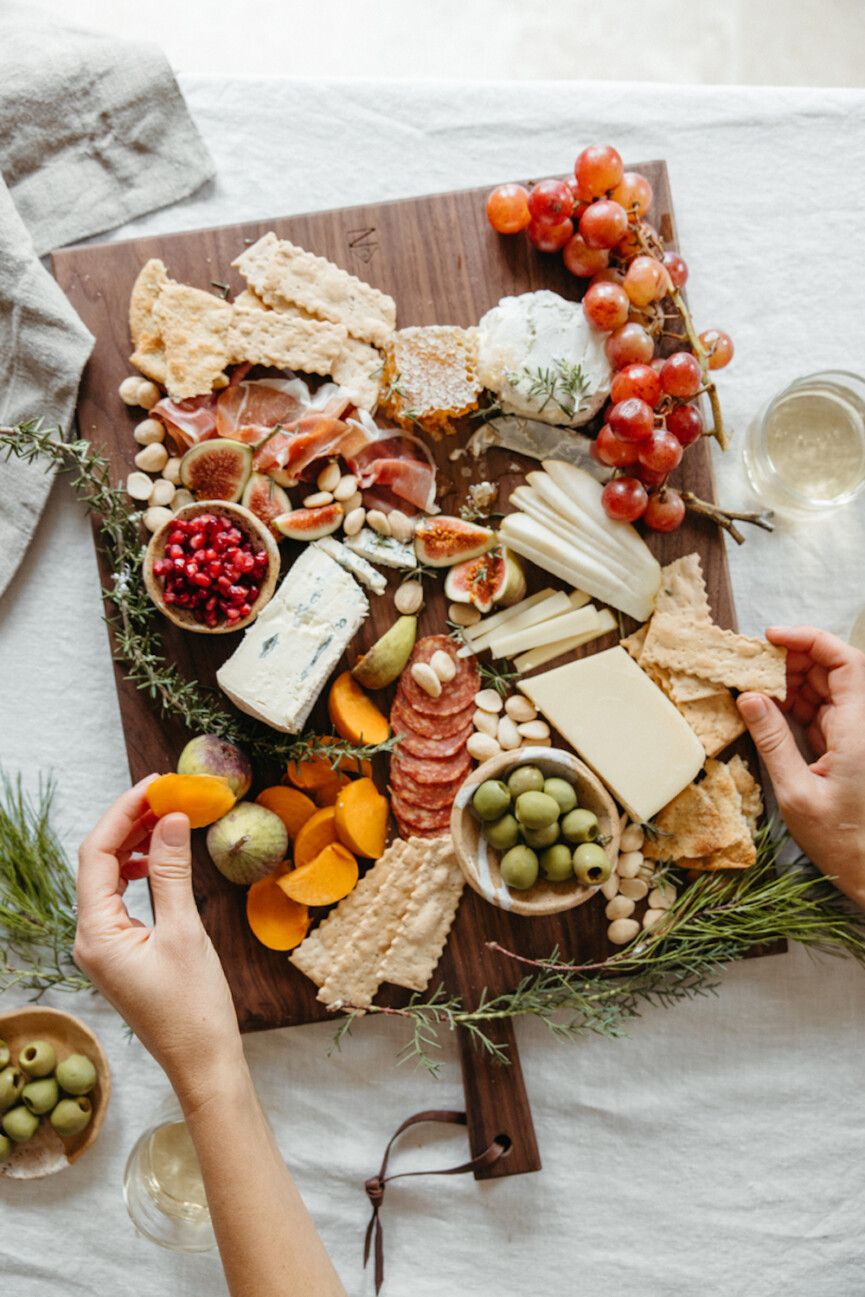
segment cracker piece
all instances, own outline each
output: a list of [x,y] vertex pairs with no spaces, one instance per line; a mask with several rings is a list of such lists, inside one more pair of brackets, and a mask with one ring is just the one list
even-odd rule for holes
[[756,849],[751,841],[749,851],[747,843],[743,841],[705,857],[699,857],[693,858],[685,857],[675,861],[678,867],[696,872],[713,872],[724,869],[744,869],[750,867],[756,860]]
[[[723,820],[725,838],[710,857],[723,855],[726,859],[742,867],[747,867],[756,861],[756,851],[749,826],[743,813],[741,795],[731,772],[725,764],[711,759],[706,764],[706,777],[702,785],[705,792],[711,797]],[[732,867],[726,865],[717,867]]]
[[341,901],[289,956],[289,961],[320,987],[326,982],[336,958],[369,908],[375,903],[375,898],[392,874],[402,869],[408,844],[398,838],[386,850],[372,868],[365,873],[351,893]]
[[655,605],[656,609],[672,614],[676,614],[689,621],[712,621],[699,555],[693,552],[677,559],[663,568],[661,582]]
[[715,757],[744,732],[746,728],[730,691],[725,688],[722,693],[705,698],[675,704],[682,715],[697,735],[705,750],[708,757]]
[[162,261],[158,259],[150,259],[141,269],[132,290],[129,309],[129,322],[134,348],[130,361],[147,377],[164,387],[166,380],[166,356],[161,332],[153,317],[153,308],[163,288],[172,282]]
[[234,298],[233,303],[234,307],[254,308],[265,310],[269,309],[260,297],[249,286]]
[[[279,309],[288,304],[299,305],[320,318],[345,327],[351,336],[368,343],[383,345],[394,331],[396,320],[396,307],[393,299],[324,258],[303,250],[287,241],[278,241],[270,253],[265,272],[261,273],[261,253],[254,264],[249,259],[245,270],[240,257],[237,263],[256,292],[273,308]],[[258,245],[248,251],[253,254]]]
[[330,371],[335,382],[351,391],[356,405],[360,408],[373,412],[378,404],[381,383],[382,365],[381,353],[369,344],[348,337]]
[[646,623],[636,629],[630,636],[620,639],[620,644],[640,666],[643,647],[648,631],[648,623]]
[[654,860],[672,859],[677,861],[684,857],[700,857],[708,855],[722,846],[725,840],[724,821],[714,802],[702,785],[690,784],[656,815],[655,823],[659,831],[658,837],[644,840],[643,853],[646,858]]
[[227,346],[231,364],[244,361],[322,375],[330,373],[347,340],[346,329],[327,322],[302,317],[297,313],[261,309],[257,306],[234,303],[227,335]]
[[185,284],[169,283],[163,287],[154,305],[153,316],[165,344],[166,362],[166,389],[173,399],[180,400],[210,392],[227,384],[226,366],[231,362],[227,344],[227,335],[234,308],[221,298]]
[[727,763],[727,767],[735,783],[740,795],[742,803],[742,812],[752,833],[756,830],[759,819],[763,812],[763,805],[760,785],[751,774],[746,762],[737,753]]
[[[389,947],[381,959],[377,972],[379,983],[388,982],[417,991],[425,990],[439,961],[463,891],[464,877],[457,862],[450,837],[423,841],[421,852],[425,858],[420,870],[420,875],[401,923]],[[411,846],[418,840],[409,839]]]
[[643,649],[645,662],[691,674],[741,690],[754,690],[782,700],[786,695],[786,649],[770,644],[766,641],[741,635],[725,630],[710,622],[691,625],[666,613],[655,611]]
[[327,979],[316,997],[331,1008],[344,1001],[364,1008],[369,1005],[379,986],[378,966],[400,926],[426,855],[419,849],[419,840],[410,838],[402,854],[399,868],[389,872],[382,885],[376,892],[374,902],[368,906],[335,959]]
[[264,280],[273,254],[279,242],[278,238],[273,231],[269,231],[253,244],[242,252],[230,265],[236,267],[254,290],[259,294],[261,284]]
[[729,693],[724,686],[679,672],[675,672],[650,664],[643,659],[643,649],[651,622],[638,628],[632,635],[622,639],[620,643],[632,657],[685,715],[680,704]]
[[385,364],[385,382],[389,395],[383,409],[403,426],[409,428],[417,422],[434,436],[455,432],[452,421],[476,409],[483,385],[477,374],[477,329],[452,326],[408,327],[395,333],[387,349]]

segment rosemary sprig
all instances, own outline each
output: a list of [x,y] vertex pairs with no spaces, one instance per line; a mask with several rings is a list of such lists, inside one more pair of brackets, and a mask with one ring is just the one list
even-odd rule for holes
[[74,879],[60,844],[48,821],[55,787],[50,780],[40,784],[36,805],[23,791],[20,776],[14,781],[5,774],[0,775],[0,994],[16,985],[33,992],[36,1000],[48,989],[73,992],[89,989],[92,985],[73,962],[72,953],[76,927]]
[[544,398],[538,412],[542,412],[553,401],[569,419],[573,417],[580,399],[589,385],[579,365],[559,359],[550,368],[523,366],[521,371],[509,374],[508,381],[515,387],[524,377],[528,382],[528,399],[532,401]]
[[505,666],[498,665],[506,659],[496,659],[489,663],[478,663],[481,676],[485,685],[494,689],[504,698],[509,692],[511,683],[519,678],[521,673],[515,670],[510,670]]
[[[175,666],[166,659],[158,629],[158,614],[144,587],[142,571],[145,550],[140,537],[141,512],[131,511],[123,486],[112,486],[110,460],[84,440],[63,441],[62,432],[46,429],[38,419],[10,427],[0,427],[0,451],[31,463],[44,458],[47,467],[69,475],[72,485],[87,511],[100,518],[101,546],[112,571],[112,584],[103,590],[103,595],[114,611],[106,619],[114,634],[115,658],[124,664],[126,677],[153,700],[161,716],[180,720],[191,733],[213,733],[243,747],[252,759],[302,759],[309,751],[312,738],[308,735],[278,737],[274,731],[250,718],[224,711],[217,694],[194,681],[184,680]],[[366,759],[378,752],[392,750],[394,739],[374,747],[354,745],[327,738],[323,742],[336,744],[342,754]]]

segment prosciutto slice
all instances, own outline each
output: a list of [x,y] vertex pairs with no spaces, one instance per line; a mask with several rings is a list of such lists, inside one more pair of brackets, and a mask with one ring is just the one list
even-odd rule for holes
[[181,453],[203,441],[217,436],[217,394],[212,393],[176,402],[166,397],[159,401],[149,412],[148,417],[158,419],[164,423],[177,448]]
[[427,448],[418,438],[405,434],[396,434],[391,430],[378,430],[384,434],[352,455],[344,455],[350,471],[357,475],[360,490],[375,488],[374,494],[385,501],[392,495],[428,513],[439,512],[435,502],[435,466]]

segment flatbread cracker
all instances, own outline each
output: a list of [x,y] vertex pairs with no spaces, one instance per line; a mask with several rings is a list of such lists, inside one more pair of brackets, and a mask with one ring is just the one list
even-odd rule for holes
[[166,379],[166,356],[161,331],[154,318],[153,308],[163,288],[172,281],[163,262],[158,259],[150,259],[141,269],[132,290],[129,309],[129,325],[134,348],[130,361],[147,377],[164,386]]
[[730,691],[725,688],[722,693],[698,700],[674,704],[697,735],[708,757],[715,757],[744,732],[746,728]]
[[226,340],[234,307],[215,295],[187,285],[170,282],[163,287],[153,306],[153,317],[165,345],[166,365],[165,386],[172,399],[179,400],[211,392],[216,387],[225,386],[228,380],[225,371],[231,359]]
[[257,287],[265,278],[270,260],[278,244],[279,240],[273,231],[269,231],[231,262],[232,266],[239,269],[241,273],[251,286],[257,293]]
[[450,838],[425,840],[425,861],[402,922],[379,964],[377,972],[379,983],[388,982],[417,991],[425,990],[439,961],[459,903],[465,880],[456,858]]
[[331,369],[330,373],[336,383],[352,392],[356,405],[360,408],[373,412],[378,404],[381,382],[382,356],[373,346],[349,337],[344,344]]
[[692,625],[667,613],[655,611],[641,654],[646,662],[673,670],[679,670],[741,690],[754,690],[782,700],[786,695],[786,650],[762,640],[741,635],[725,630],[710,622]]
[[227,337],[227,345],[230,363],[249,362],[322,375],[331,374],[333,366],[345,346],[348,336],[345,329],[327,322],[303,317],[298,313],[262,309],[256,305],[234,302]]
[[711,612],[698,553],[692,552],[673,561],[662,569],[661,583],[655,602],[656,611],[663,611],[693,621],[712,621]]
[[763,812],[762,794],[760,786],[751,774],[746,762],[737,754],[728,761],[727,766],[739,792],[742,804],[742,812],[752,833],[755,831],[759,819]]
[[711,853],[724,843],[724,820],[714,802],[701,784],[690,784],[654,817],[659,836],[644,841],[643,854],[647,859],[656,860],[672,859],[676,861],[683,857],[700,857]]

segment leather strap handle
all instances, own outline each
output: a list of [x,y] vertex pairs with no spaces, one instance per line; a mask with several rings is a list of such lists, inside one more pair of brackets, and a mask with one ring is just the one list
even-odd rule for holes
[[366,1232],[364,1248],[364,1268],[367,1265],[374,1240],[375,1268],[375,1290],[377,1295],[383,1283],[384,1266],[382,1227],[379,1213],[387,1183],[395,1179],[423,1175],[454,1175],[472,1172],[491,1165],[510,1152],[511,1142],[507,1136],[500,1136],[493,1140],[487,1148],[470,1160],[457,1166],[429,1171],[405,1172],[390,1176],[386,1175],[389,1157],[394,1142],[406,1130],[416,1124],[431,1122],[467,1126],[467,1116],[465,1112],[445,1110],[425,1110],[411,1116],[400,1125],[388,1143],[379,1173],[365,1181],[365,1189],[372,1206],[372,1215]]

